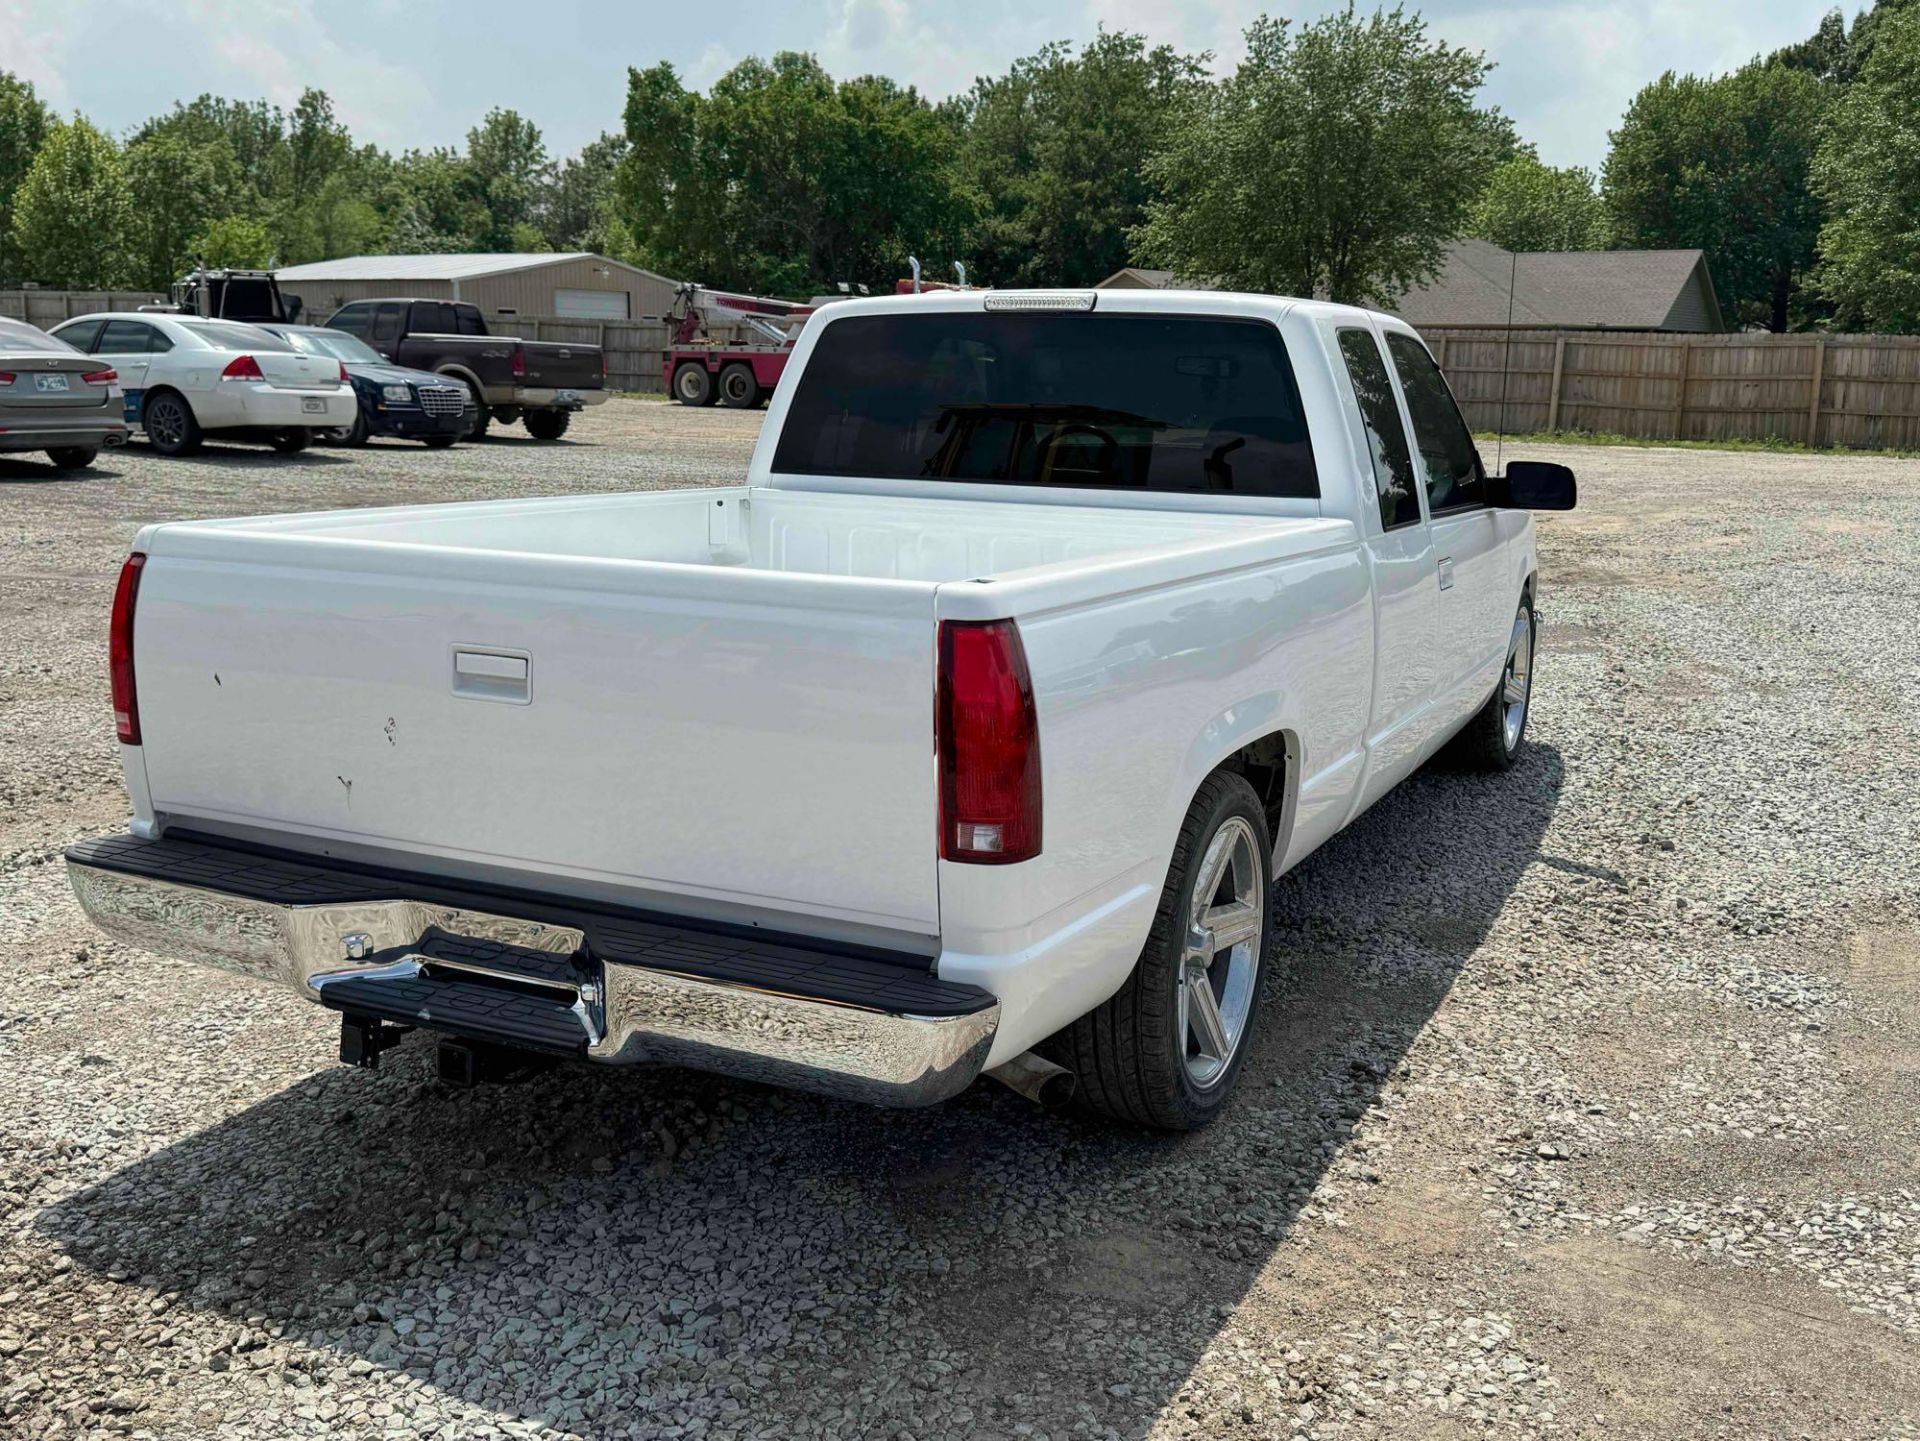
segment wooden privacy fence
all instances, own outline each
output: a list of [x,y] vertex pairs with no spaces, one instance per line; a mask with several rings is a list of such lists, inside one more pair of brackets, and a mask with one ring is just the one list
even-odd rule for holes
[[1422,332],[1445,371],[1471,427],[1488,431],[1580,430],[1653,439],[1775,439],[1812,445],[1870,449],[1920,448],[1920,337],[1752,333],[1697,335],[1540,330],[1503,332],[1436,328]]
[[[616,390],[659,392],[662,388],[662,356],[670,337],[670,327],[664,319],[598,320],[518,315],[488,316],[490,329],[532,340],[594,344],[606,351],[608,388]],[[163,302],[165,298],[148,292],[70,291],[14,289],[0,291],[0,314],[48,329],[71,317],[101,311],[132,311],[143,305]],[[720,341],[738,341],[751,338],[726,327],[714,327],[709,338]],[[304,323],[323,324],[331,310],[317,309],[301,317]]]

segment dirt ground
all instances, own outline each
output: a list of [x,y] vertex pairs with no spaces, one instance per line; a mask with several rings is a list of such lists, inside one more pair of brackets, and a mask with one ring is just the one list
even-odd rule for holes
[[616,400],[553,446],[509,437],[440,454],[392,443],[285,458],[236,446],[171,463],[136,447],[79,478],[0,458],[0,936],[12,982],[0,995],[0,1436],[1054,1437],[1869,1436],[1920,1435],[1920,919],[1920,465],[1871,457],[1507,446],[1576,466],[1582,508],[1541,521],[1542,640],[1529,754],[1503,778],[1423,772],[1278,884],[1281,955],[1237,1106],[1209,1132],[1174,1141],[1037,1109],[987,1084],[931,1112],[884,1113],[682,1072],[555,1072],[520,1087],[441,1091],[424,1048],[403,1047],[377,1075],[336,1067],[332,1014],[228,976],[106,942],[79,915],[58,857],[67,843],[120,828],[125,810],[105,693],[104,634],[115,571],[147,520],[737,480],[759,417]]

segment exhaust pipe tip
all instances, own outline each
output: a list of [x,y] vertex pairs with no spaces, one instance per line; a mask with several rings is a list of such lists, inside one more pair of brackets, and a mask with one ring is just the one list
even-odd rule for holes
[[1077,1080],[1074,1073],[1030,1051],[987,1071],[986,1074],[1045,1109],[1052,1110],[1065,1106],[1077,1091]]

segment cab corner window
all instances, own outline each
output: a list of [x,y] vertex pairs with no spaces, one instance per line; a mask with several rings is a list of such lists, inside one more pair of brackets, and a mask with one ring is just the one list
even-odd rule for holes
[[1431,513],[1486,504],[1484,474],[1471,434],[1437,365],[1420,341],[1405,333],[1389,332],[1387,340],[1406,398]]
[[1338,341],[1353,387],[1367,438],[1382,528],[1388,531],[1421,520],[1414,469],[1404,428],[1383,357],[1370,330],[1343,327],[1338,333]]

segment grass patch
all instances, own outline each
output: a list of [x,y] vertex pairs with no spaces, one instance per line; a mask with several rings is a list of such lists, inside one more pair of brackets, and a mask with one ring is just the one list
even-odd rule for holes
[[[1557,430],[1507,434],[1504,438],[1517,443],[1637,448],[1663,448],[1835,456],[1865,456],[1889,458],[1920,458],[1920,451],[1905,449],[1854,449],[1831,447],[1810,447],[1803,443],[1772,437],[1755,439],[1741,438],[1706,440],[1641,438],[1612,433],[1577,430]],[[1475,432],[1477,441],[1493,442],[1500,438],[1495,432]]]

